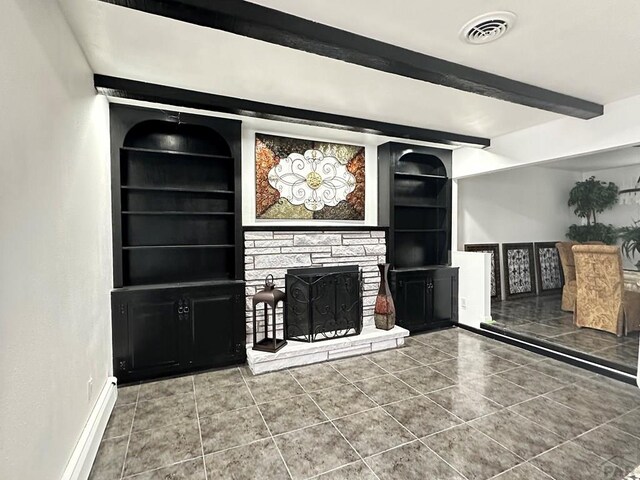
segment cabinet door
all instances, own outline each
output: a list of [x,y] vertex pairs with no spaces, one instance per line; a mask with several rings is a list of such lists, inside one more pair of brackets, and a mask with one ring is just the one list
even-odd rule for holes
[[177,370],[186,363],[188,351],[188,335],[187,328],[178,312],[178,303],[175,296],[166,293],[117,296],[113,304],[114,320],[113,324],[114,356],[114,372],[122,381],[159,375]]
[[397,283],[397,295],[399,307],[397,311],[397,323],[401,326],[410,330],[415,330],[423,328],[427,322],[430,308],[430,304],[427,292],[427,282],[425,278],[413,278],[399,277]]
[[245,355],[244,320],[244,308],[243,297],[237,288],[215,290],[190,296],[191,312],[193,365],[198,366],[217,366],[232,362]]
[[433,315],[432,322],[436,323],[452,321],[452,283],[453,277],[448,275],[434,278],[432,291],[433,301]]
[[174,367],[180,365],[184,352],[179,317],[177,313],[176,302],[170,299],[143,301],[133,301],[128,304],[129,341],[131,356],[131,370],[141,370],[149,368],[168,367]]

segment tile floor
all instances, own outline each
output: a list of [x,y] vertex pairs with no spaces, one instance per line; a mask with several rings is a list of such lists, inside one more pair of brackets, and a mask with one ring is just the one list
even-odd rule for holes
[[242,367],[121,388],[91,475],[91,480],[131,478],[139,480],[290,479],[412,479],[581,480],[620,479],[640,463],[640,389],[459,329],[451,329],[411,337],[404,348],[257,376]]
[[632,332],[628,336],[619,338],[610,333],[592,329],[575,327],[573,323],[573,314],[560,310],[561,297],[556,295],[525,298],[492,303],[493,326],[498,327],[507,332],[512,332],[549,342],[577,352],[585,353],[621,366],[630,372],[636,372],[638,363],[638,332]]

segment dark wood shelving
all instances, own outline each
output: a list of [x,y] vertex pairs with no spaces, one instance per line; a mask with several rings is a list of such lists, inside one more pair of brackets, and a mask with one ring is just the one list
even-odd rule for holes
[[427,147],[391,142],[378,147],[379,221],[389,225],[388,248],[388,260],[393,266],[390,272],[390,283],[394,298],[397,324],[413,332],[448,326],[457,320],[458,269],[450,266],[451,234],[451,181],[448,177],[451,167],[451,151]]
[[438,205],[422,205],[416,204],[400,203],[396,203],[395,206],[397,208],[420,208],[441,209],[447,209],[447,207],[446,206]]
[[124,287],[118,289],[119,292],[154,291],[170,290],[177,288],[211,287],[216,287],[216,286],[233,284],[244,287],[244,280],[222,279],[211,279],[209,280],[205,280],[190,282],[167,283]]
[[211,212],[189,211],[122,211],[123,215],[183,215],[208,215],[212,216],[229,215],[235,215],[235,212]]
[[171,112],[111,103],[110,109],[112,201],[113,211],[114,289],[112,293],[113,373],[123,383],[185,373],[244,362],[246,358],[245,337],[245,301],[243,245],[241,221],[241,121],[179,113]]
[[123,185],[120,187],[124,190],[146,191],[153,192],[166,192],[199,193],[214,194],[233,195],[236,193],[232,190],[228,190],[206,189],[202,188],[180,187],[170,187],[148,186],[135,186]]
[[123,250],[134,250],[157,249],[186,249],[209,248],[235,248],[235,245],[229,244],[190,244],[186,245],[156,245],[134,246],[122,246]]
[[396,171],[394,174],[395,176],[403,178],[404,177],[411,179],[429,179],[433,180],[433,179],[445,181],[448,180],[446,176],[426,174],[414,173]]
[[122,151],[130,152],[147,153],[169,155],[183,156],[194,157],[198,157],[206,159],[226,159],[231,160],[234,158],[228,155],[206,154],[194,152],[184,151],[180,151],[157,149],[134,147],[121,147]]

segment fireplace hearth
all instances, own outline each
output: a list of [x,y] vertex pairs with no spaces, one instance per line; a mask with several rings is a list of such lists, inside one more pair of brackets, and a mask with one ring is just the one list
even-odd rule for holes
[[362,305],[362,273],[357,265],[350,266],[288,269],[285,278],[287,299],[284,315],[285,339],[312,342],[361,334],[363,324]]

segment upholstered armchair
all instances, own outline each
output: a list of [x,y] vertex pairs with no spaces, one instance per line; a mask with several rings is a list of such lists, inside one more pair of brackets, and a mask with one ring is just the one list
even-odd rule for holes
[[625,335],[629,332],[640,329],[640,292],[624,291],[624,282],[620,249],[616,246],[598,245],[574,245],[572,249],[575,262],[576,282],[576,304],[574,312],[574,323],[580,327],[588,327],[613,333],[618,336]]
[[564,281],[562,295],[561,310],[573,312],[576,298],[576,274],[572,246],[579,244],[576,242],[560,242],[555,244],[559,254],[563,271]]

